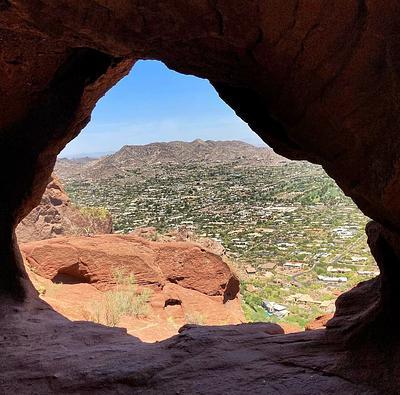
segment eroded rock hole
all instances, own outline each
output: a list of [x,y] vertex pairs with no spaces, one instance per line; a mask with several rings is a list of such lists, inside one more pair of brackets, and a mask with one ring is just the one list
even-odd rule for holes
[[[333,393],[366,394],[399,393],[398,302],[399,229],[398,58],[398,1],[374,1],[134,1],[32,1],[0,0],[0,138],[1,142],[0,267],[2,370],[0,374],[0,393],[83,393],[87,392],[190,393],[197,391],[223,393]],[[360,234],[366,220],[343,195],[337,195],[321,169],[288,162],[262,172],[262,166],[243,168],[243,152],[228,164],[223,161],[231,146],[219,151],[219,165],[198,170],[195,158],[222,127],[214,119],[210,137],[196,141],[196,152],[186,157],[185,167],[179,167],[180,155],[169,169],[143,184],[143,169],[151,173],[159,166],[144,154],[134,172],[117,162],[105,183],[106,168],[87,178],[87,166],[97,168],[92,159],[79,159],[78,179],[62,177],[72,201],[46,198],[18,230],[28,272],[44,300],[70,319],[63,318],[36,297],[28,282],[14,233],[15,227],[39,202],[59,151],[86,126],[96,102],[124,76],[138,57],[162,59],[176,70],[208,78],[221,96],[260,135],[280,153],[292,159],[307,159],[322,166],[374,221],[367,229],[370,247],[381,269],[380,276],[341,293],[376,271]],[[174,140],[189,139],[190,129],[172,117],[162,124],[147,121],[161,112],[158,106],[146,111],[150,81],[143,86],[128,87],[113,110],[119,118],[103,124],[120,150],[119,133],[138,137],[175,128]],[[221,321],[221,308],[233,308],[238,280],[222,262],[226,257],[236,263],[245,314],[250,321],[275,321],[279,323],[215,327],[179,326],[183,323],[209,324],[212,317],[203,315],[204,307]],[[328,330],[281,336],[283,322],[303,326],[310,316],[328,307],[339,293],[337,315],[328,324]],[[90,284],[54,284],[51,280],[61,269],[81,261],[93,280]],[[188,228],[224,246],[224,257],[207,247],[189,247]],[[143,94],[128,112],[144,116],[146,122],[123,122],[123,101],[131,102],[130,90]],[[176,82],[163,94],[164,81],[152,76],[160,99],[169,114]],[[173,328],[161,337],[180,334],[151,347],[143,344],[144,333],[160,333],[162,328]],[[165,228],[171,225],[165,214],[185,230],[182,240],[165,241]],[[175,105],[189,118],[196,119],[185,104],[196,105],[198,97],[192,88],[189,95]],[[91,323],[69,321],[84,319],[113,326],[141,323],[132,333]],[[105,132],[89,135],[91,148],[104,153],[100,143]],[[31,234],[56,236],[50,240],[28,243]],[[145,225],[134,235],[110,234],[113,215],[116,232],[131,232]],[[183,306],[163,308],[167,299],[180,299]],[[168,205],[161,191],[180,197]],[[234,125],[227,126],[229,140],[236,139]],[[148,320],[148,308],[164,325]],[[177,285],[166,280],[177,275],[184,277]],[[68,298],[55,307],[61,289]],[[190,188],[186,188],[183,177],[194,176]],[[200,275],[210,266],[214,277]],[[198,204],[197,196],[208,199],[207,205]],[[120,186],[129,187],[129,202]],[[125,149],[122,156],[130,157],[135,150]],[[78,164],[64,161],[63,166],[73,168]],[[126,139],[124,144],[145,143]]]
[[[27,244],[21,248],[37,266],[32,269],[43,275],[43,265],[70,267],[70,271],[59,270],[51,281],[82,293],[82,317],[114,326],[122,323],[142,337],[141,327],[146,322],[163,328],[153,340],[158,340],[174,334],[185,323],[222,325],[243,322],[277,322],[287,333],[324,327],[335,311],[335,298],[361,281],[379,274],[367,247],[364,227],[367,220],[320,167],[304,162],[292,162],[276,154],[255,137],[245,124],[236,121],[227,107],[221,113],[230,119],[228,123],[217,118],[198,120],[203,132],[189,122],[202,109],[206,115],[217,111],[220,101],[212,90],[206,95],[212,104],[203,104],[204,92],[211,87],[205,81],[196,87],[197,80],[169,71],[159,63],[143,62],[100,103],[87,129],[58,159],[53,176],[40,205],[23,222],[18,231],[20,240],[28,241],[33,229],[37,238],[58,237],[45,242]],[[228,104],[239,95],[248,101],[239,110],[256,121],[257,106],[248,105],[256,100],[251,94],[215,84]],[[270,118],[273,136],[296,149],[279,125]],[[85,261],[85,276],[71,272],[79,267],[67,266],[75,260]],[[203,138],[212,125],[213,135],[219,130],[220,140]],[[172,88],[182,92],[175,104],[168,96]],[[234,134],[253,143],[223,138]],[[177,135],[177,141],[159,142]],[[106,309],[113,309],[119,313],[112,314]],[[156,100],[151,109],[147,103]]]
[[167,299],[164,304],[164,307],[171,306],[178,306],[182,305],[182,301],[178,299]]
[[168,277],[167,280],[172,283],[177,284],[181,281],[185,279],[183,276],[176,276],[172,277]]
[[86,280],[86,281],[82,278],[66,273],[59,273],[51,279],[53,283],[58,284],[77,284],[88,283],[90,282]]

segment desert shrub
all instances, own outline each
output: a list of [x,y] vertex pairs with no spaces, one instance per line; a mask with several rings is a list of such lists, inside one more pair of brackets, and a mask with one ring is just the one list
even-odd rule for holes
[[125,302],[122,298],[119,297],[119,293],[110,292],[106,294],[104,306],[104,320],[106,325],[111,326],[116,326],[119,322],[124,314],[123,313],[124,306]]
[[250,306],[242,301],[242,307],[246,317],[250,322],[271,322],[271,317],[270,317],[266,314],[265,310],[260,307],[256,306]]
[[44,296],[46,294],[47,290],[45,286],[43,285],[39,285],[38,287],[37,285],[37,290],[40,296]]
[[109,211],[104,207],[79,207],[79,210],[81,214],[90,219],[105,219],[109,217],[110,215]]
[[186,323],[188,324],[203,325],[205,322],[205,317],[201,314],[197,312],[194,312],[190,313],[186,313],[185,316]]
[[144,289],[142,292],[137,294],[135,298],[133,298],[132,303],[130,307],[130,314],[137,317],[143,316],[147,316],[148,312],[148,303],[150,299],[151,295],[151,290],[149,289]]
[[[102,207],[78,207],[79,212],[85,217],[88,223],[83,229],[85,234],[89,235],[95,232],[98,225],[98,221],[103,221],[110,217],[110,213],[106,208]],[[80,234],[82,229],[80,226],[74,233]]]
[[97,323],[101,323],[101,318],[103,306],[101,302],[99,301],[95,301],[91,303],[91,307],[90,311],[91,311],[89,320],[94,322]]
[[103,322],[105,324],[109,326],[117,326],[123,316],[145,317],[148,313],[148,303],[152,293],[150,289],[144,289],[141,291],[138,290],[135,278],[133,274],[128,274],[120,269],[113,269],[112,273],[115,284],[115,289],[105,292],[105,298],[104,303],[97,302],[93,302],[90,308],[91,313],[90,320],[99,323]]

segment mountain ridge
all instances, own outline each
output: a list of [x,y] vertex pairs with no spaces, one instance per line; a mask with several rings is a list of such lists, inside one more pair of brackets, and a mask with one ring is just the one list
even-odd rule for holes
[[63,178],[67,178],[79,176],[83,178],[91,178],[95,177],[105,178],[138,168],[147,168],[162,165],[184,165],[192,163],[204,164],[206,166],[237,163],[243,165],[278,165],[289,161],[278,155],[270,147],[258,147],[242,141],[237,140],[219,141],[197,139],[191,142],[178,141],[164,142],[156,142],[144,145],[125,145],[119,150],[113,154],[96,159],[58,159],[56,166],[56,172]]

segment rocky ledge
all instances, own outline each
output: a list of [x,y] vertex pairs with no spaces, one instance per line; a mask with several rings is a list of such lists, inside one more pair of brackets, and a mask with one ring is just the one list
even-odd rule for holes
[[184,326],[178,335],[157,343],[149,344],[127,334],[125,330],[84,322],[72,322],[55,312],[44,302],[32,300],[23,307],[14,303],[0,304],[7,307],[7,311],[2,310],[1,321],[2,332],[1,336],[2,350],[0,361],[0,393],[26,393],[133,394],[240,394],[244,393],[283,394],[382,394],[380,390],[359,382],[355,376],[365,370],[363,364],[353,365],[352,369],[346,369],[343,362],[349,358],[349,352],[338,339],[327,335],[328,329],[285,335],[280,327],[274,324],[247,324],[212,327]]

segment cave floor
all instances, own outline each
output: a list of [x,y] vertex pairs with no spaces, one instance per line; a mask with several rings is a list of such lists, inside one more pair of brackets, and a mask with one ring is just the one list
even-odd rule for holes
[[164,341],[155,343],[145,343],[134,337],[127,335],[124,329],[112,328],[88,322],[72,322],[57,313],[44,303],[37,301],[28,305],[9,305],[1,311],[1,320],[0,394],[46,394],[50,393],[143,394],[239,394],[247,392],[253,394],[379,394],[377,390],[355,382],[337,373],[339,361],[345,357],[346,352],[328,340],[324,330],[313,331],[287,335],[276,334],[276,324],[245,324],[233,326],[210,327],[190,326],[184,328],[180,334]]

